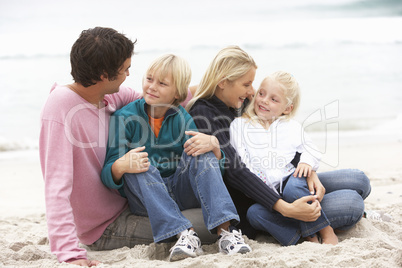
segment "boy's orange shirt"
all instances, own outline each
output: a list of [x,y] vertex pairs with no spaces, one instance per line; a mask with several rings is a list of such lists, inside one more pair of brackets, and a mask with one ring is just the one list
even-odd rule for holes
[[159,118],[157,119],[150,116],[148,116],[149,118],[149,124],[156,137],[157,138],[158,138],[159,132],[161,128],[164,118],[165,117]]

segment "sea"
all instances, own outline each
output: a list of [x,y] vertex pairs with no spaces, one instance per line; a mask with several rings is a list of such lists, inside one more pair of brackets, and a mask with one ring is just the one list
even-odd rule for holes
[[39,124],[40,112],[54,83],[67,84],[72,82],[69,58],[70,49],[82,30],[97,26],[112,27],[133,40],[137,40],[129,76],[124,84],[140,92],[142,77],[150,61],[162,54],[172,53],[185,57],[192,67],[192,85],[198,84],[208,65],[219,50],[229,45],[238,45],[254,58],[258,66],[256,77],[253,85],[256,90],[265,76],[277,70],[284,70],[293,74],[301,85],[302,99],[301,106],[296,118],[312,133],[336,132],[351,133],[358,139],[372,133],[392,133],[397,140],[402,141],[402,0],[291,0],[285,1],[263,0],[201,0],[149,0],[145,1],[125,0],[108,1],[102,0],[70,0],[66,1],[40,0],[0,0],[0,155],[13,151],[38,151]]

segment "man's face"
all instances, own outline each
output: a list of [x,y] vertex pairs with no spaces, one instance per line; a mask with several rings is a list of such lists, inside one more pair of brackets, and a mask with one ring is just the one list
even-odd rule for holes
[[118,92],[119,90],[120,85],[124,82],[127,76],[129,76],[129,69],[131,66],[131,58],[127,58],[129,59],[126,59],[122,66],[120,67],[119,72],[117,76],[114,80],[108,80],[108,85],[105,94],[110,94]]

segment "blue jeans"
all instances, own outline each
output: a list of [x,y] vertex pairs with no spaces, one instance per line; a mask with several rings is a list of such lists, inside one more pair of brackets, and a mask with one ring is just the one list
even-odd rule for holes
[[[369,179],[361,170],[341,170],[319,173],[317,174],[321,182],[326,189],[326,193],[321,203],[321,207],[330,223],[330,226],[334,229],[343,230],[347,230],[354,226],[362,217],[364,210],[364,199],[370,194],[371,188]],[[293,245],[297,243],[301,236],[300,221],[282,216],[281,214],[275,211],[271,211],[259,204],[253,204],[247,212],[247,218],[253,228],[270,233],[273,237],[283,245]]]
[[144,216],[148,216],[151,224],[154,241],[159,242],[170,238],[192,226],[191,222],[182,215],[181,210],[201,207],[205,224],[207,228],[210,232],[216,232],[216,227],[228,221],[237,223],[239,220],[236,209],[228,192],[224,184],[217,159],[212,152],[207,153],[196,157],[189,156],[183,152],[179,163],[175,173],[168,177],[162,178],[158,170],[153,166],[146,172],[135,174],[124,174],[124,190],[127,197],[131,212],[137,215]]
[[[305,177],[293,177],[293,174],[287,178],[286,184],[283,190],[283,198],[286,202],[291,203],[298,199],[302,197],[311,195],[311,194],[308,188],[307,181]],[[313,235],[322,229],[330,225],[330,223],[327,218],[323,209],[322,208],[320,217],[316,221],[312,222],[308,222],[298,221],[300,227],[299,228],[301,232],[302,237],[312,236]]]

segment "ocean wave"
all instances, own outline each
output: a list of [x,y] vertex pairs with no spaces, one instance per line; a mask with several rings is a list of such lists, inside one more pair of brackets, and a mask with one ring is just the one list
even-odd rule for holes
[[[307,125],[304,126],[308,132],[323,132],[327,131],[329,126],[333,130],[345,132],[352,131],[384,131],[398,133],[402,133],[402,114],[390,117],[370,118],[359,118],[339,119],[335,119],[316,123]],[[300,120],[299,120],[302,124],[304,123]]]
[[303,6],[298,8],[298,12],[309,12],[317,14],[321,13],[322,15],[327,17],[330,16],[354,17],[359,16],[363,17],[378,16],[402,16],[402,2],[399,0],[366,0],[364,1],[356,1],[341,3],[329,3],[321,2],[318,4],[312,4]]
[[69,54],[45,54],[41,53],[39,54],[24,54],[4,55],[0,55],[0,60],[26,60],[35,59],[33,60],[42,59],[63,58],[69,58]]
[[377,125],[372,129],[376,130],[387,131],[391,131],[398,132],[402,134],[402,114],[399,114],[391,120],[386,120]]
[[32,150],[38,149],[39,148],[38,141],[37,139],[27,137],[15,140],[3,137],[0,137],[0,152],[11,151]]
[[[346,47],[349,46],[380,46],[395,45],[399,46],[402,45],[402,40],[395,40],[388,42],[384,41],[370,42],[351,40],[340,40],[332,43],[326,42],[316,42],[312,43],[306,42],[291,42],[279,44],[266,44],[262,43],[254,44],[252,43],[236,44],[248,51],[257,50],[289,49],[307,49],[322,48],[328,46]],[[69,58],[69,54],[17,54],[15,55],[0,55],[0,61],[15,60],[31,60],[46,59],[65,58]],[[182,48],[182,50],[191,50],[198,51],[211,50],[218,51],[223,47],[217,44],[218,45],[191,45],[187,48]],[[173,50],[169,48],[163,49],[151,48],[149,49],[142,49],[136,50],[134,55],[147,54],[159,54],[168,53]],[[180,51],[180,49],[175,49],[176,51]]]
[[[38,14],[35,9],[26,8],[23,13],[10,11],[20,9],[17,4],[6,5],[4,13],[8,13],[5,18],[0,18],[0,23],[6,24],[12,21],[11,25],[0,32],[3,48],[0,52],[0,60],[33,57],[54,56],[64,56],[69,53],[72,43],[82,29],[77,25],[85,25],[92,21],[102,21],[107,24],[114,22],[111,26],[127,34],[131,39],[133,35],[138,39],[138,46],[144,45],[148,49],[164,51],[179,48],[206,48],[216,46],[220,47],[235,40],[243,40],[245,46],[255,47],[266,46],[260,41],[279,42],[279,46],[302,47],[310,41],[326,39],[335,41],[344,37],[352,39],[359,38],[365,41],[378,40],[389,42],[393,39],[400,42],[399,32],[402,13],[402,0],[333,0],[323,1],[319,0],[265,1],[258,1],[244,2],[239,1],[235,4],[228,0],[216,1],[209,0],[208,3],[194,3],[194,7],[185,12],[174,7],[170,11],[179,12],[180,16],[174,16],[166,21],[163,16],[156,16],[148,23],[142,23],[149,20],[148,12],[139,12],[150,8],[154,8],[155,4],[145,2],[140,7],[128,0],[125,11],[132,10],[129,14],[132,18],[129,24],[121,22],[122,13],[108,14],[108,21],[100,12],[93,12],[87,16],[72,15],[68,18],[75,24],[65,23],[63,19],[53,21],[51,16],[46,15],[55,14],[54,7],[40,9],[43,13]],[[176,6],[188,6],[188,1],[178,0]],[[155,31],[162,33],[154,36],[148,33]],[[208,11],[208,5],[213,3],[214,8]],[[68,8],[72,9],[76,5],[72,4]],[[41,29],[34,32],[30,29]],[[72,14],[67,10],[64,14]],[[135,9],[138,14],[133,16]],[[163,0],[159,4],[165,5]],[[224,14],[219,10],[225,10]]]

